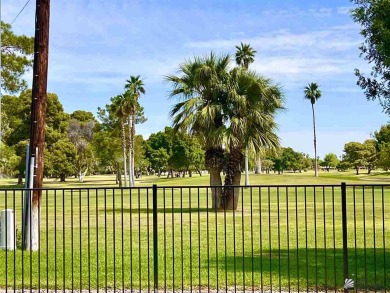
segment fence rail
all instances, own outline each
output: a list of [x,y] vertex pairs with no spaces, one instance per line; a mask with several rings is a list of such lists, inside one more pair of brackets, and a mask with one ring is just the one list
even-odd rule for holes
[[390,287],[390,185],[299,185],[239,187],[239,202],[237,210],[212,209],[212,190],[220,187],[198,186],[158,186],[130,188],[85,188],[41,189],[41,203],[39,209],[39,243],[37,251],[23,250],[22,240],[25,228],[22,224],[25,194],[33,190],[19,189],[0,189],[0,210],[13,210],[12,217],[5,217],[1,223],[0,234],[13,236],[5,239],[5,249],[0,250],[0,289],[9,290],[29,289],[34,290],[111,290],[151,291],[155,290],[182,291],[317,291],[346,291],[346,279],[352,279],[354,285],[351,291],[388,291]]

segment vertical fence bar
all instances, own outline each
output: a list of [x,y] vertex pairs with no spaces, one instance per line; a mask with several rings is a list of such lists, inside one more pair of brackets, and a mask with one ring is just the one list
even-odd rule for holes
[[183,293],[184,289],[184,262],[183,243],[183,188],[180,188],[180,223],[181,221],[180,228],[180,240],[181,240],[180,244],[181,258],[180,256],[181,262],[181,290]]
[[[121,279],[122,285],[122,293],[126,292],[125,291],[124,270],[125,263],[124,265],[124,214],[123,214],[124,212],[123,207],[124,209],[124,204],[123,200],[124,196],[123,189],[119,190],[121,191],[121,243],[121,275],[122,281]],[[128,208],[131,209],[131,208],[132,207]],[[90,292],[90,289],[89,290]]]
[[164,186],[163,188],[163,208],[164,226],[164,292],[166,292],[167,282],[167,245],[166,224],[166,190]]
[[99,234],[98,227],[99,223],[98,210],[98,195],[99,191],[97,188],[95,196],[95,205],[96,221],[95,225],[96,229],[96,287],[98,293],[99,291]]
[[383,244],[383,263],[384,283],[385,293],[387,292],[387,281],[386,260],[386,242],[385,238],[386,234],[385,227],[385,206],[384,193],[384,189],[383,185],[381,189],[382,201],[382,234],[383,240],[382,238]]
[[295,189],[295,215],[296,241],[296,261],[297,267],[296,265],[297,273],[297,291],[300,292],[300,280],[299,261],[299,238],[298,219],[298,190],[296,186]]
[[366,213],[365,204],[366,206],[365,199],[365,188],[366,187],[362,186],[362,191],[363,209],[363,231],[364,249],[364,275],[365,283],[364,281],[365,286],[364,289],[366,293],[367,291],[367,248],[366,229]]
[[[343,263],[344,275],[344,279],[348,279],[348,246],[347,223],[347,219],[346,198],[346,184],[344,181],[342,184],[341,182],[341,187],[342,207],[342,228],[343,234],[342,232],[343,238]],[[348,291],[349,290],[344,287],[344,292],[347,293]]]
[[332,222],[333,240],[333,251],[334,277],[334,292],[336,293],[337,289],[337,277],[336,271],[337,273],[336,264],[336,243],[335,220],[335,202],[334,193],[335,191],[333,185],[332,187]]
[[355,266],[355,287],[359,286],[358,285],[359,280],[358,275],[358,266],[357,259],[358,261],[357,252],[357,225],[356,221],[357,217],[356,210],[356,189],[354,185],[353,187],[353,197],[354,215],[354,254],[355,260],[354,258]]
[[71,206],[71,266],[72,270],[71,271],[72,279],[71,284],[72,292],[74,289],[74,250],[75,252],[74,245],[74,215],[73,196],[73,190],[71,190],[70,198]]
[[[115,220],[115,212],[116,214],[115,205],[115,189],[112,189],[112,205],[113,205],[112,209],[113,211],[112,216],[113,224],[112,222],[113,228],[112,236],[113,250],[113,276],[113,282],[114,292],[116,292],[116,245]],[[81,249],[81,199],[80,200],[80,251]],[[81,274],[81,250],[80,252],[80,276]],[[80,280],[80,288],[82,288],[81,285],[81,277]],[[80,193],[80,198],[81,198],[81,194]]]
[[158,217],[157,210],[157,186],[155,183],[153,186],[153,252],[154,272],[154,291],[157,292],[158,288],[158,226],[157,215]]
[[271,231],[271,204],[270,191],[270,187],[268,187],[268,229],[269,251],[269,265],[270,277],[269,275],[270,283],[270,292],[272,292],[272,243],[271,238],[272,240]]
[[324,286],[325,284],[325,293],[329,292],[328,291],[328,276],[327,257],[327,246],[326,227],[326,202],[325,198],[326,196],[325,187],[324,185],[322,189],[323,197],[323,204],[322,202],[323,210],[323,222],[324,228],[323,226],[324,238],[324,267],[325,269],[324,274],[325,281]]
[[130,210],[129,217],[129,225],[130,243],[130,290],[132,293],[133,289],[133,228],[132,217],[133,219],[132,210],[132,189],[129,189],[129,212]]
[[372,215],[373,219],[373,240],[374,258],[374,291],[377,292],[377,268],[376,249],[376,235],[375,216],[375,189],[373,185],[372,188],[372,207],[373,211]]
[[[150,224],[149,213],[150,215],[149,206],[149,188],[147,188],[146,191],[146,198],[147,222],[147,260],[147,264],[150,264]],[[150,292],[150,265],[147,266],[148,278],[148,282],[147,284],[148,288],[148,292]]]
[[192,292],[192,271],[192,214],[191,197],[191,187],[189,187],[189,224],[190,228],[189,232],[190,250],[190,292]]

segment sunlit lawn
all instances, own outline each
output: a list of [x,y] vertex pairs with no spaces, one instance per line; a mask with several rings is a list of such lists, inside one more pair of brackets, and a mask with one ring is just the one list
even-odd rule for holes
[[[256,187],[244,189],[237,212],[211,211],[211,191],[206,188],[178,188],[178,186],[208,185],[208,175],[170,179],[145,176],[137,180],[137,185],[144,188],[139,190],[115,189],[114,176],[88,176],[84,183],[78,183],[74,178],[63,184],[52,179],[45,182],[46,188],[94,188],[89,191],[85,189],[45,191],[42,198],[41,219],[41,242],[40,251],[31,254],[19,249],[6,253],[0,250],[0,287],[35,288],[98,288],[109,287],[145,289],[153,285],[153,233],[152,192],[151,185],[169,186],[173,188],[158,188],[158,284],[160,288],[191,289],[205,288],[218,289],[239,287],[266,289],[288,289],[324,287],[341,289],[343,285],[341,202],[339,187],[276,188]],[[382,289],[390,287],[390,230],[390,188],[368,187],[364,188],[364,205],[362,187],[349,187],[347,197],[349,264],[350,277],[356,280],[358,288]],[[353,184],[387,183],[388,174],[380,174],[355,176],[351,173],[320,173],[320,178],[314,178],[313,173],[290,174],[250,175],[250,183],[263,185],[298,184],[339,184],[343,181]],[[9,192],[0,191],[0,211],[6,206],[15,210],[17,238],[21,236],[21,191]],[[14,180],[2,180],[4,186],[14,184]],[[99,189],[107,186],[108,190]]]

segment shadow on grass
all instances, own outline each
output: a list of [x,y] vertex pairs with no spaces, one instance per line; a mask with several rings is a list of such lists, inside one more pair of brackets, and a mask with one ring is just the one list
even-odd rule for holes
[[[219,256],[219,267],[223,269],[226,260],[226,268],[227,272],[238,272],[241,274],[250,275],[261,272],[264,278],[263,283],[265,287],[277,287],[286,288],[290,286],[302,288],[331,289],[337,288],[342,289],[344,284],[343,271],[343,253],[342,249],[308,249],[301,248],[288,250],[282,249],[264,250],[263,252],[257,251],[253,254],[246,252],[243,258],[242,252],[236,251],[236,256],[229,255],[225,256]],[[348,263],[349,269],[349,273],[348,277],[354,279],[356,289],[380,290],[390,290],[390,249],[377,248],[357,249],[349,248]],[[210,267],[216,267],[216,259],[210,259]]]
[[[213,209],[209,208],[210,209],[204,208],[200,208],[194,207],[196,208],[164,208],[157,208],[157,213],[164,213],[168,214],[173,213],[181,213],[185,214],[190,213],[198,213],[211,212],[215,212]],[[149,209],[145,208],[139,208],[141,209],[133,208],[131,209],[127,208],[123,208],[123,211],[121,208],[111,209],[109,208],[105,209],[101,209],[101,211],[105,211],[108,213],[113,213],[111,212],[120,213],[143,214],[148,214],[146,213],[153,214],[153,210],[151,206]]]

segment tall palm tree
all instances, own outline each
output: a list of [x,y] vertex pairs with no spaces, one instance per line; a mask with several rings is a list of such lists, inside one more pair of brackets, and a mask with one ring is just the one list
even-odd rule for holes
[[112,98],[111,99],[111,105],[109,106],[109,110],[114,116],[118,118],[121,128],[121,138],[123,154],[124,172],[124,185],[126,188],[127,184],[127,172],[126,151],[126,145],[125,124],[125,120],[124,101],[124,97],[123,95],[119,95]]
[[[249,64],[254,62],[254,59],[256,51],[249,45],[251,44],[245,44],[241,42],[240,46],[236,46],[236,53],[235,55],[236,63],[244,69],[247,70],[249,69]],[[249,175],[248,164],[249,166],[248,159],[248,149],[246,149],[245,152],[245,186],[249,185]]]
[[236,46],[236,50],[235,59],[237,64],[243,68],[247,70],[249,69],[249,64],[254,62],[254,58],[257,51],[254,50],[250,45],[251,44],[245,44],[241,42],[240,46]]
[[168,75],[165,79],[172,87],[170,98],[176,98],[180,101],[173,106],[170,114],[173,118],[173,125],[176,130],[188,131],[192,134],[202,138],[205,151],[205,164],[207,169],[210,173],[210,185],[216,187],[212,189],[212,201],[213,208],[220,208],[222,185],[221,172],[223,168],[224,158],[223,142],[224,130],[224,118],[222,110],[223,90],[228,75],[230,59],[229,55],[216,56],[213,52],[209,55],[204,57],[195,57],[179,65],[179,75]]
[[306,99],[310,100],[312,108],[313,124],[314,138],[314,142],[315,162],[315,177],[318,177],[317,149],[316,138],[315,116],[314,105],[316,102],[321,96],[321,91],[317,83],[311,83],[306,86],[304,91],[305,99]]
[[279,148],[279,141],[278,137],[275,133],[277,128],[275,121],[275,115],[278,110],[283,109],[283,96],[278,86],[272,84],[271,80],[265,78],[253,72],[240,69],[235,69],[231,72],[229,81],[227,84],[228,89],[226,97],[227,101],[223,104],[227,106],[225,112],[228,117],[228,123],[226,131],[226,135],[229,147],[229,158],[225,180],[224,201],[224,207],[227,209],[237,209],[239,194],[238,188],[229,188],[230,185],[236,186],[240,185],[241,173],[241,164],[244,149],[249,148],[259,151],[262,147]]
[[125,90],[126,90],[125,95],[126,112],[128,115],[128,120],[129,142],[129,186],[133,188],[135,184],[134,167],[134,154],[135,134],[135,130],[137,111],[140,107],[139,102],[139,98],[141,94],[145,94],[144,81],[140,78],[140,74],[136,76],[131,76],[127,81],[126,79]]

